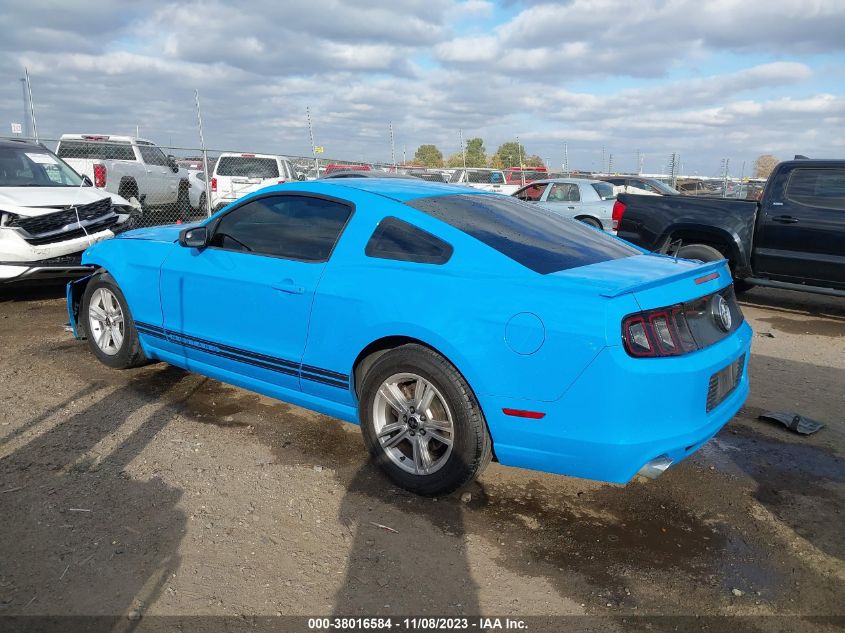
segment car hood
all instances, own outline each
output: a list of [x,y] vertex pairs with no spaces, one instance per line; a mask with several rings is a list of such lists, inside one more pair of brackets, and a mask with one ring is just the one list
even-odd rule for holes
[[111,196],[113,204],[130,206],[129,202],[120,196],[92,187],[0,187],[0,210],[26,217],[35,217],[55,212],[59,209],[64,209],[74,205],[83,205],[98,201]]
[[180,232],[185,229],[194,226],[198,224],[178,224],[176,225],[169,225],[143,228],[128,231],[120,234],[116,239],[131,239],[162,242],[175,242],[178,238]]

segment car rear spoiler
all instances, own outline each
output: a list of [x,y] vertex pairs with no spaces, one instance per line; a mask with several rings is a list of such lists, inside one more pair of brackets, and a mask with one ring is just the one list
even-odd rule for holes
[[612,298],[629,293],[639,292],[669,283],[682,280],[686,278],[695,278],[696,283],[702,283],[721,276],[722,271],[727,272],[727,279],[731,278],[726,259],[704,263],[694,268],[689,268],[664,276],[655,279],[607,290],[600,294],[605,297]]

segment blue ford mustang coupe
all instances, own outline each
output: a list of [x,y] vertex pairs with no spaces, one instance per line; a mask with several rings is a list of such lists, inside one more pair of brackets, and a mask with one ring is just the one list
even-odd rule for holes
[[738,307],[726,262],[702,263],[645,253],[618,239],[515,198],[434,183],[390,179],[349,179],[295,183],[267,188],[239,200],[200,224],[134,230],[88,248],[82,260],[97,272],[68,286],[68,308],[74,329],[101,362],[119,369],[157,360],[360,425],[372,458],[400,485],[422,494],[441,494],[472,480],[494,457],[502,464],[624,484],[638,473],[654,477],[697,450],[735,414],[748,394],[747,364],[752,333]]

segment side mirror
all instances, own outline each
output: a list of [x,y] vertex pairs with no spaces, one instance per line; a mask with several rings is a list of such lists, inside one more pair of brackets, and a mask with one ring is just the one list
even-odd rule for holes
[[207,246],[208,240],[208,232],[207,227],[202,226],[184,229],[180,232],[178,241],[181,246],[192,248],[203,248]]

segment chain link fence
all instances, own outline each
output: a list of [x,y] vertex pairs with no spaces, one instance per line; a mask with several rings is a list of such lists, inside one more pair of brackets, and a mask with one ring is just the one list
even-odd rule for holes
[[127,136],[74,134],[55,139],[38,139],[41,145],[53,152],[93,186],[125,199],[133,209],[131,226],[138,227],[194,221],[210,215],[224,206],[247,194],[264,187],[279,183],[314,179],[332,171],[359,169],[390,172],[396,170],[395,166],[380,163],[276,154],[252,149],[216,150],[191,147],[159,145],[147,140]]
[[[345,170],[363,170],[390,172],[408,172],[408,166],[309,156],[284,155],[253,150],[218,150],[160,145],[150,141],[128,136],[67,134],[58,139],[39,139],[42,145],[55,153],[93,186],[126,199],[134,209],[129,226],[137,227],[195,221],[208,216],[241,197],[264,187],[278,183],[319,178],[329,173]],[[762,185],[729,178],[687,181],[678,178],[678,187],[684,194],[747,198],[753,198]]]

